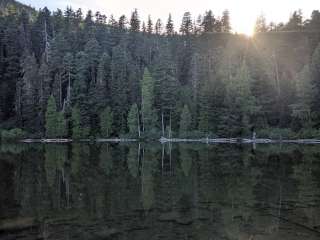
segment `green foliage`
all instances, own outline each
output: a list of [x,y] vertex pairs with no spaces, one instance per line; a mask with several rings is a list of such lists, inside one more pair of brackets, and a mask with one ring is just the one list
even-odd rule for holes
[[113,118],[113,114],[110,107],[106,107],[100,115],[100,126],[101,136],[106,138],[110,137],[112,132]]
[[295,139],[297,138],[297,134],[290,129],[286,128],[281,128],[283,129],[277,128],[270,128],[268,129],[262,129],[257,131],[257,138],[266,138],[279,140],[284,139]]
[[48,99],[46,115],[46,137],[51,138],[52,138],[56,137],[57,131],[57,110],[55,100],[53,96],[49,96],[51,97]]
[[139,122],[139,112],[137,104],[133,104],[131,107],[130,111],[129,111],[127,123],[129,130],[129,132],[130,136],[135,137],[137,137],[140,130],[139,127],[140,127]]
[[315,92],[313,83],[311,81],[311,77],[309,65],[306,65],[299,74],[298,73],[296,79],[295,77],[296,83],[296,100],[294,104],[290,105],[290,106],[292,110],[292,117],[300,122],[301,126],[306,127],[311,127],[312,115],[311,116],[312,110],[312,101],[314,98]]
[[46,127],[45,125],[46,131],[46,137],[49,138],[54,138],[58,137],[60,138],[66,136],[67,132],[66,123],[63,113],[57,111],[56,104],[54,97],[51,95],[48,100],[46,115]]
[[[186,12],[183,16],[179,34],[174,31],[172,16],[166,22],[164,35],[162,20],[158,19],[152,24],[151,15],[141,31],[138,11],[134,10],[129,21],[123,14],[117,22],[111,15],[108,24],[105,16],[97,12],[95,16],[90,10],[84,18],[81,9],[74,11],[69,6],[64,13],[60,9],[53,13],[46,8],[30,13],[27,7],[4,7],[0,20],[0,49],[4,49],[0,65],[0,119],[1,127],[8,129],[19,127],[29,132],[34,136],[61,137],[71,134],[75,139],[100,136],[107,137],[111,135],[120,136],[128,132],[136,137],[137,129],[136,107],[129,109],[136,103],[140,110],[141,136],[148,139],[159,137],[159,128],[169,129],[173,136],[247,136],[252,126],[256,129],[275,128],[290,128],[301,135],[311,135],[310,129],[320,127],[320,46],[316,47],[318,43],[317,31],[320,27],[320,11],[313,11],[310,19],[303,21],[301,11],[294,12],[288,22],[281,25],[267,24],[263,15],[257,21],[256,32],[264,32],[254,37],[254,41],[238,34],[231,34],[230,14],[226,9],[221,16],[214,16],[212,11],[208,10],[194,21],[190,12]],[[184,104],[188,105],[192,123],[187,128],[183,127],[187,123],[181,123],[181,114]],[[102,114],[108,105],[112,118],[103,116],[106,120],[101,121]],[[280,33],[276,31],[288,31]]]
[[251,92],[250,83],[251,85],[251,79],[248,68],[245,62],[243,61],[236,71],[235,76],[230,79],[226,84],[226,92],[225,105],[226,107],[222,115],[221,113],[222,120],[219,127],[220,132],[225,133],[229,136],[240,136],[248,134],[250,126],[250,116],[254,116],[254,115],[259,109],[256,105],[255,99]]
[[192,117],[190,113],[189,109],[187,105],[184,105],[183,111],[182,111],[180,119],[180,123],[179,136],[183,138],[184,137],[186,136],[191,129]]
[[17,128],[9,130],[0,130],[1,136],[1,141],[13,141],[22,139],[26,137],[27,137],[27,133],[21,129]]
[[72,110],[72,138],[75,139],[79,139],[84,135],[83,132],[84,129],[81,128],[81,122],[80,117],[81,119],[80,111],[78,107],[74,107]]
[[151,75],[148,69],[146,68],[145,68],[143,77],[141,83],[141,96],[142,100],[141,107],[141,111],[143,127],[143,131],[147,133],[153,130],[156,126],[157,116],[156,114],[153,106],[154,102],[154,80]]

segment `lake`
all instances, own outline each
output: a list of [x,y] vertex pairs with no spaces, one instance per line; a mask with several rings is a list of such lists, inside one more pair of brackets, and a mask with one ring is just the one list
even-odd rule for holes
[[161,144],[126,143],[116,144],[96,144],[77,143],[73,144],[0,144],[0,240],[15,239],[127,239],[133,240],[167,239],[250,240],[307,240],[320,239],[320,146],[290,145],[257,145],[254,149],[251,145]]

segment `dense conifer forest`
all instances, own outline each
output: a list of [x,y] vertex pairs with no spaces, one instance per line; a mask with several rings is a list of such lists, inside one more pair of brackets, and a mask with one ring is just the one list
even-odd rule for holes
[[230,21],[232,14],[227,11],[216,17],[210,10],[198,17],[192,16],[190,12],[185,12],[180,26],[175,26],[170,14],[167,20],[153,19],[151,15],[146,21],[140,20],[138,11],[134,9],[131,16],[122,16],[118,19],[90,11],[83,13],[81,9],[75,10],[71,8],[50,12],[46,7],[36,10],[11,0],[0,0],[0,126],[3,138],[17,137],[48,138],[97,138],[126,137],[157,138],[161,136],[186,138],[207,137],[232,137],[249,136],[254,129],[259,137],[320,138],[320,15],[317,10],[304,22],[301,11],[295,11],[286,23],[268,24],[263,16],[257,19],[254,37],[233,33]]

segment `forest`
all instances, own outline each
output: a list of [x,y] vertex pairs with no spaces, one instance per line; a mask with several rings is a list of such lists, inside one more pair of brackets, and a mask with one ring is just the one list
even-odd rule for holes
[[196,18],[189,12],[185,12],[180,26],[175,26],[170,14],[166,20],[148,18],[144,21],[140,19],[138,10],[133,10],[131,16],[121,16],[117,20],[113,15],[107,16],[99,12],[76,10],[69,7],[64,10],[49,11],[46,7],[36,10],[12,0],[0,0],[0,130],[2,139],[19,138],[70,138],[75,139],[124,137],[129,138],[158,139],[162,136],[170,138],[229,137],[251,136],[252,130],[256,131],[258,137],[279,138],[320,138],[320,12],[316,9],[306,21],[300,10],[295,11],[286,23],[267,23],[263,15],[257,19],[254,36],[250,37],[232,32],[231,15],[228,10],[216,17],[210,9]]

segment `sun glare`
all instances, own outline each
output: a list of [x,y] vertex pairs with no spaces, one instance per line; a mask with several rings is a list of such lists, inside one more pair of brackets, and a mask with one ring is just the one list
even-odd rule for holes
[[239,12],[234,12],[233,16],[232,14],[231,17],[232,27],[234,32],[239,34],[243,34],[249,37],[253,36],[254,34],[254,27],[256,20],[257,16],[255,12],[249,12],[245,15],[241,14],[245,11],[237,11]]
[[246,35],[248,37],[252,37],[254,34],[254,27],[246,26],[248,27],[244,27],[240,29],[237,31],[236,31],[237,33]]

